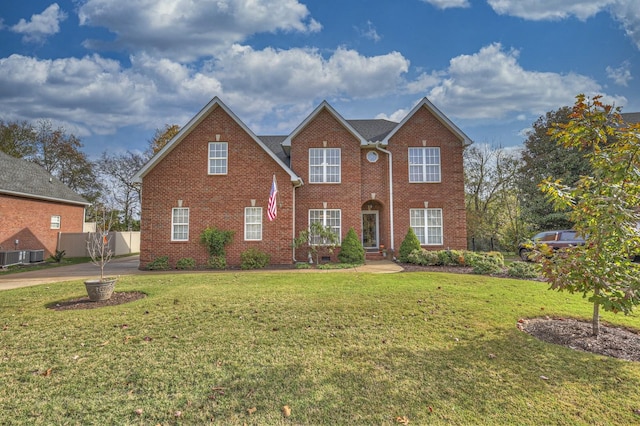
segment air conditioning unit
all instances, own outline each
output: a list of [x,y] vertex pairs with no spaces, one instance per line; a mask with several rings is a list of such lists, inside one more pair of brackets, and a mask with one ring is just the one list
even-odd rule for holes
[[41,250],[30,250],[29,261],[31,263],[41,262],[44,261],[44,249],[39,249]]
[[0,251],[0,267],[5,267],[22,263],[24,259],[24,251],[20,250],[11,250],[7,251]]

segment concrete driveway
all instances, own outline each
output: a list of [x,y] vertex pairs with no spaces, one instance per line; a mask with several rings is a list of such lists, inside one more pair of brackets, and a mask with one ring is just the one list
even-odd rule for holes
[[[4,290],[43,284],[74,280],[81,280],[93,278],[99,278],[100,271],[98,267],[90,263],[83,263],[74,265],[64,266],[4,275],[0,276],[0,290]],[[135,274],[145,272],[138,269],[139,263],[139,256],[135,255],[113,259],[105,266],[105,274],[111,276],[118,276]]]

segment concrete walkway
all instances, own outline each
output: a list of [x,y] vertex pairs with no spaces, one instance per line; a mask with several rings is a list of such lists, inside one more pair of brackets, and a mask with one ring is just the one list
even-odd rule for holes
[[[99,277],[99,269],[91,263],[78,264],[10,274],[0,275],[0,290],[4,290],[66,281],[91,279]],[[112,259],[105,267],[105,275],[113,276],[136,275],[167,273],[206,272],[208,271],[147,271],[139,270],[139,255]],[[356,272],[379,273],[391,273],[400,272],[404,269],[397,264],[388,260],[377,260],[375,261],[367,261],[364,265],[349,269],[320,270],[316,269],[285,269],[281,272]]]

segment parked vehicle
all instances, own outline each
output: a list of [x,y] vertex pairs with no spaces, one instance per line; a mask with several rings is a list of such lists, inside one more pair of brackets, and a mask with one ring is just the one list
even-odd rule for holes
[[529,257],[535,245],[540,244],[544,244],[553,250],[557,250],[563,248],[581,245],[585,244],[585,240],[573,230],[554,230],[541,232],[533,236],[531,240],[520,244],[518,250],[519,256],[526,261],[530,260]]

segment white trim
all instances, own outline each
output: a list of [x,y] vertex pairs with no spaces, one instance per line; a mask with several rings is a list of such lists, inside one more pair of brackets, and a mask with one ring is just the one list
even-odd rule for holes
[[[61,229],[61,216],[59,215],[53,215],[51,216],[50,229],[57,229],[57,230]],[[57,221],[54,221],[54,218],[57,218]]]
[[[362,234],[361,242],[365,249],[378,249],[380,246],[380,241],[379,218],[379,210],[364,210],[361,212]],[[371,246],[364,246],[364,214],[371,214],[375,215],[375,245]]]
[[[440,246],[444,245],[444,221],[442,208],[410,208],[409,211],[409,223],[411,228],[414,228],[415,233],[415,227],[411,224],[412,212],[417,211],[421,211],[422,213],[424,224],[423,228],[424,230],[424,241],[420,241],[421,245],[426,246]],[[431,228],[438,228],[440,231],[440,243],[428,243],[428,230]],[[434,212],[439,211],[440,226],[430,226],[428,222],[427,212]],[[416,234],[420,240],[420,234],[416,232]]]
[[[262,207],[245,207],[244,218],[244,241],[262,241],[263,237],[263,211]],[[247,236],[248,232],[247,225],[259,225],[260,228],[259,233],[259,238],[248,238]],[[247,223],[247,214],[249,210],[259,210],[259,215],[255,216],[259,218],[259,222],[253,223]]]
[[[218,141],[214,142],[208,142],[207,149],[207,175],[227,175],[229,170],[229,155],[228,142],[223,142]],[[212,160],[222,160],[223,158],[225,161],[224,172],[212,172],[212,168],[211,163]],[[212,145],[217,145],[224,146],[225,150],[224,151],[225,157],[211,157],[211,149]]]
[[[308,151],[309,176],[309,184],[340,184],[341,182],[342,163],[341,148],[331,147],[310,147]],[[313,164],[313,167],[322,167],[322,180],[316,182],[312,181],[312,175],[311,170],[312,166],[311,161],[311,154],[312,150],[322,151],[322,159],[323,163],[318,165]],[[334,182],[326,180],[328,175],[327,170],[330,167],[336,167],[336,165],[329,165],[327,162],[327,157],[330,150],[336,150],[338,153],[338,180]]]
[[[442,166],[441,151],[440,147],[427,146],[425,147],[415,147],[411,146],[407,148],[408,181],[410,183],[442,183]],[[422,150],[422,158],[423,162],[420,164],[411,164],[411,157],[410,153],[412,149],[418,150]],[[423,180],[411,180],[411,167],[420,166],[422,170]],[[428,157],[425,152],[428,150],[437,150],[438,156],[438,164],[432,164],[427,162]],[[428,167],[432,167],[437,165],[438,169],[438,180],[428,180],[427,177],[429,175],[428,171]]]
[[[322,224],[325,228],[327,225],[327,212],[331,211],[332,212],[338,212],[339,225],[337,235],[338,239],[337,244],[340,245],[342,241],[341,237],[342,229],[342,218],[341,209],[335,209],[323,208],[319,209],[308,209],[308,229],[310,229],[311,223],[311,211],[319,211],[323,212],[322,219]],[[309,238],[312,238],[311,234]],[[316,243],[311,245],[317,245]],[[332,229],[336,227],[332,227]]]
[[[173,207],[171,213],[171,241],[182,242],[189,241],[189,235],[190,229],[189,225],[190,221],[190,209],[187,207]],[[186,225],[186,239],[181,239],[175,238],[175,226],[178,225],[182,226]],[[183,210],[187,212],[186,219],[188,220],[185,222],[181,222],[175,223],[175,214],[177,210]]]

